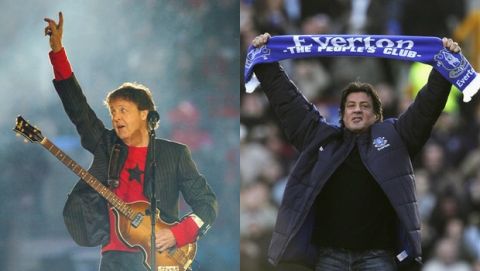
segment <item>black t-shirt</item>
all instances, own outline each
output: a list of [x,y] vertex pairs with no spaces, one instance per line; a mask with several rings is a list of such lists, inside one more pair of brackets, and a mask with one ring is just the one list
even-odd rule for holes
[[385,194],[364,165],[360,157],[357,146],[329,179],[316,199],[314,206],[316,214],[315,228],[312,242],[320,246],[356,250],[379,249],[393,250],[395,239],[395,222],[396,218],[394,210]]

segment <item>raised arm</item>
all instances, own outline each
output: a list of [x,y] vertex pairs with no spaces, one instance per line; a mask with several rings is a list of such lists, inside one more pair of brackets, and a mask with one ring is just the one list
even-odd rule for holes
[[[396,125],[397,129],[402,137],[407,146],[410,155],[412,156],[419,152],[430,136],[431,132],[445,105],[452,85],[438,72],[434,69],[431,70],[427,83],[418,93],[414,101],[404,113],[400,116]],[[443,46],[453,52],[458,53],[461,49],[459,44],[450,39],[442,38]]]
[[[280,121],[282,128],[290,143],[300,151],[307,145],[318,132],[334,132],[335,130],[332,126],[328,125],[313,104],[310,103],[298,90],[294,83],[288,77],[278,63],[272,63],[270,64],[259,64],[255,66],[254,71],[258,79],[261,83],[262,88]],[[267,33],[256,37],[252,42],[252,46],[260,47],[267,43],[270,35]]]
[[43,19],[49,24],[45,28],[45,35],[49,35],[49,41],[51,49],[50,56],[54,71],[55,76],[54,85],[60,97],[65,110],[69,118],[76,127],[81,139],[82,146],[93,153],[105,129],[104,125],[97,117],[88,104],[86,98],[83,94],[81,89],[72,72],[71,67],[62,44],[63,30],[63,23],[64,21],[62,12],[59,12],[59,20],[57,24],[55,20],[48,18]]

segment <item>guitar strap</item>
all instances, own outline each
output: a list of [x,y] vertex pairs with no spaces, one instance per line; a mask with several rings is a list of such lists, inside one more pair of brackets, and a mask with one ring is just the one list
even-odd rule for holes
[[120,171],[119,162],[120,150],[120,146],[119,144],[115,144],[112,150],[110,157],[108,173],[108,178],[107,183],[110,189],[117,188],[119,185],[119,179]]

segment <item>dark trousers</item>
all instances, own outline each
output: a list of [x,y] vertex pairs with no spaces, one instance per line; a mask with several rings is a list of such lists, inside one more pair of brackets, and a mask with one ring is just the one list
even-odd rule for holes
[[355,251],[343,249],[322,248],[319,250],[318,259],[315,269],[317,271],[374,271],[378,270],[387,271],[395,271],[398,269],[392,253],[384,250],[377,250]]
[[147,271],[147,269],[143,263],[143,254],[140,252],[133,253],[129,252],[113,251],[108,251],[102,254],[102,256],[99,271]]

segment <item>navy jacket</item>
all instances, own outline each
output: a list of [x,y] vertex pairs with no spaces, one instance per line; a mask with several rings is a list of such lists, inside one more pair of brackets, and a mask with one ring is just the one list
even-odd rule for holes
[[360,156],[364,164],[386,195],[395,211],[398,219],[398,253],[405,250],[411,258],[421,257],[420,223],[415,192],[414,176],[411,161],[412,157],[417,154],[430,136],[433,126],[444,108],[451,86],[438,72],[432,70],[427,84],[418,94],[415,100],[406,111],[397,119],[390,119],[373,124],[367,133],[354,134],[346,129],[327,123],[314,106],[306,100],[277,63],[256,65],[255,72],[276,114],[280,120],[282,128],[290,143],[300,151],[299,157],[289,177],[278,215],[269,250],[269,261],[275,265],[281,262],[294,262],[313,267],[316,257],[316,251],[311,241],[314,218],[314,213],[311,208],[317,196],[326,182],[338,167],[346,158],[357,143]]
[[[151,191],[150,181],[155,180],[156,197],[158,201],[157,206],[160,210],[160,217],[167,223],[178,221],[178,201],[180,192],[195,214],[205,222],[199,232],[204,233],[215,220],[217,212],[217,201],[214,193],[204,178],[198,171],[187,146],[174,142],[162,139],[156,139],[155,152],[158,167],[154,179],[151,173],[150,154],[147,158],[145,171],[144,194],[149,198]],[[67,79],[59,81],[53,81],[66,112],[72,122],[76,127],[81,139],[82,146],[93,154],[93,161],[88,171],[102,183],[107,184],[109,166],[114,145],[119,145],[120,153],[118,162],[121,169],[128,155],[128,147],[117,136],[114,130],[106,129],[89,106],[74,75]],[[74,241],[82,246],[92,246],[105,245],[109,240],[109,221],[106,201],[94,190],[83,181],[79,180],[68,197],[63,212],[65,224]]]

